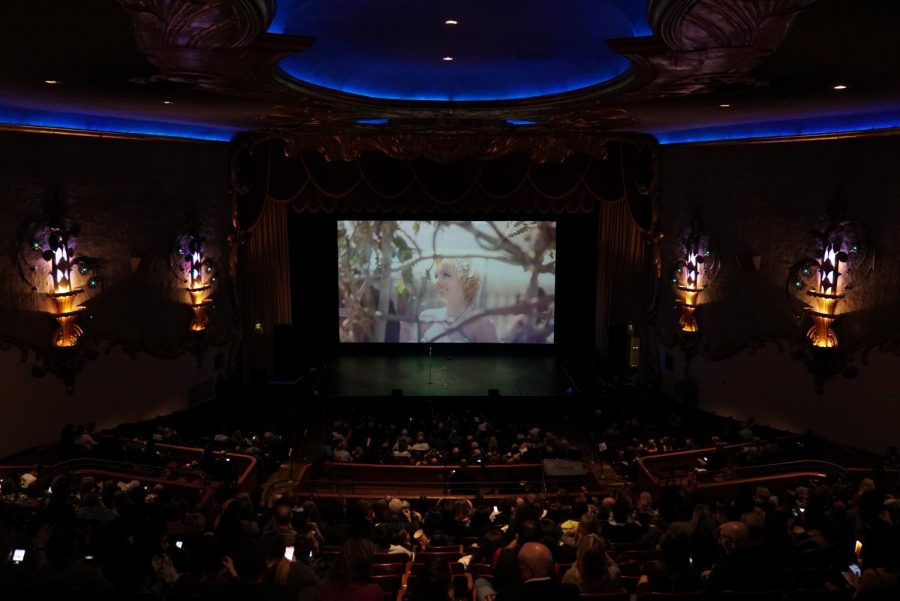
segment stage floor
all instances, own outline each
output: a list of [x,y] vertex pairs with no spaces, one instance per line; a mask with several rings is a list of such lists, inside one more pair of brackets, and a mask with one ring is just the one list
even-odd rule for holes
[[404,396],[486,396],[489,389],[498,389],[502,396],[554,396],[564,394],[571,384],[563,368],[555,357],[519,356],[515,357],[477,356],[416,356],[349,356],[334,358],[328,362],[316,389],[322,396],[390,396],[395,389],[402,389]]

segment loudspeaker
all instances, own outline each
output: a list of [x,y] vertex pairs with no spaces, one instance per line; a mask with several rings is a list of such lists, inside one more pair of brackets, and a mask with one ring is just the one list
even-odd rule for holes
[[641,341],[640,337],[630,336],[629,357],[629,369],[636,369],[640,367],[640,355]]
[[391,396],[394,397],[402,397],[403,395],[403,390],[400,388],[396,388],[391,390]]
[[499,397],[500,395],[500,390],[497,388],[492,388],[488,390],[488,397]]
[[635,330],[632,323],[625,324],[613,324],[609,325],[608,352],[608,360],[610,367],[616,371],[624,371],[636,369],[640,366],[640,351],[641,341],[639,337],[635,336]]

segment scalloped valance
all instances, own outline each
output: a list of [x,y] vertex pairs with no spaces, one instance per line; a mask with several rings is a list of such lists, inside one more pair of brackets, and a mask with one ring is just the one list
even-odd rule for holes
[[267,201],[287,203],[297,212],[367,213],[371,214],[460,213],[479,215],[494,213],[520,214],[583,213],[595,211],[599,203],[625,201],[637,225],[644,231],[651,230],[655,212],[658,166],[656,148],[642,139],[638,142],[626,139],[600,140],[589,150],[564,154],[562,160],[547,162],[521,151],[493,158],[469,156],[445,163],[420,156],[411,159],[395,157],[373,149],[364,149],[354,155],[353,160],[327,160],[332,157],[313,150],[299,150],[291,139],[269,138],[252,145],[244,145],[236,149],[232,164],[232,176],[237,199],[237,215],[240,226],[245,231],[253,228]]

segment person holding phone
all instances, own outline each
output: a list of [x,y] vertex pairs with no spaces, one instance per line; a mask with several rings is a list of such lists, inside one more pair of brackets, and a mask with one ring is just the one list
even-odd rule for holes
[[900,597],[900,542],[895,529],[879,525],[871,531],[864,541],[861,552],[861,571],[858,575],[851,569],[844,573],[850,584],[855,587],[857,596],[863,591],[873,590],[896,591]]
[[157,545],[153,551],[150,560],[150,573],[146,587],[148,591],[163,597],[175,584],[180,576],[174,565],[170,552],[170,546],[174,546],[174,541],[170,541],[168,533],[163,532],[156,535]]
[[[318,589],[320,582],[311,569],[302,561],[297,561],[301,553],[307,552],[306,549],[285,544],[285,539],[277,532],[269,531],[264,534],[262,543],[266,558],[266,570],[262,578],[263,583],[273,587],[277,590],[286,591],[289,597],[302,601],[314,601],[318,599]],[[293,560],[288,559],[288,550]]]

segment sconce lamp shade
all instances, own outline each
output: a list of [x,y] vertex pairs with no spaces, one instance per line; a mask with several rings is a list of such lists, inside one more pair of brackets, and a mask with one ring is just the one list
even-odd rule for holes
[[676,296],[675,303],[681,314],[678,321],[681,331],[685,333],[695,333],[700,330],[695,313],[701,302],[701,295],[708,285],[712,283],[718,275],[720,264],[718,257],[713,251],[713,247],[709,235],[700,232],[698,225],[694,223],[682,237],[679,252],[679,259],[674,263],[672,283]]

